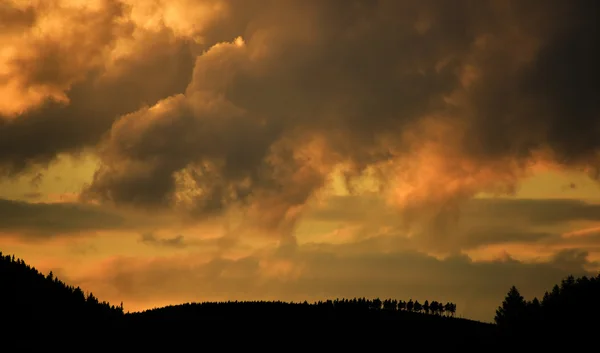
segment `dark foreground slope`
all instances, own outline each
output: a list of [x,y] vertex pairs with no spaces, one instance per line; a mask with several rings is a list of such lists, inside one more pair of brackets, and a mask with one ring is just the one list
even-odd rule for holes
[[85,293],[82,289],[66,285],[51,273],[44,275],[23,261],[12,256],[3,256],[0,251],[0,318],[4,324],[0,326],[0,337],[6,337],[20,338],[24,336],[28,338],[24,344],[37,340],[37,337],[58,335],[67,332],[80,336],[88,334],[95,335],[122,322],[123,316],[123,309],[98,300],[92,293]]
[[[21,260],[0,254],[0,347],[29,352],[56,349],[63,351],[136,350],[155,350],[168,345],[170,351],[187,350],[243,349],[280,350],[322,349],[386,351],[390,349],[402,351],[489,352],[553,349],[568,343],[570,347],[586,345],[592,341],[600,328],[600,308],[597,304],[600,293],[600,276],[575,278],[570,276],[546,293],[542,300],[523,298],[515,287],[511,288],[497,312],[496,325],[452,317],[452,304],[429,306],[429,314],[417,313],[403,302],[356,299],[314,303],[256,302],[237,302],[186,304],[159,308],[138,313],[124,314],[122,307],[99,301],[94,295],[67,285],[50,274],[44,275]],[[420,305],[418,311],[425,311]]]
[[479,347],[497,339],[495,325],[444,316],[439,312],[429,315],[401,310],[378,309],[380,302],[362,299],[329,301],[321,303],[243,302],[188,304],[161,308],[138,313],[124,314],[121,306],[112,306],[81,290],[67,285],[50,274],[45,276],[22,260],[9,256],[0,256],[0,319],[5,323],[0,330],[0,338],[4,347],[18,347],[24,351],[59,348],[64,351],[115,348],[156,349],[158,345],[166,344],[170,346],[199,347],[210,350],[220,347],[226,349],[238,347],[275,350],[290,348],[348,348],[367,347],[384,349],[397,340],[405,340],[412,350],[425,347],[425,351],[443,346],[447,351],[457,347],[463,350],[468,347]]

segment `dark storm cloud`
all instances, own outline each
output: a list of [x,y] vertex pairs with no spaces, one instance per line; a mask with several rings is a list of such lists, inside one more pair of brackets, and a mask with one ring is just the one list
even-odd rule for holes
[[[94,146],[109,129],[116,118],[121,114],[137,109],[144,104],[152,104],[164,96],[183,90],[186,84],[186,78],[191,72],[193,60],[189,51],[183,43],[150,55],[141,63],[124,62],[120,64],[128,67],[128,76],[102,79],[94,75],[84,82],[74,85],[68,92],[70,101],[68,105],[51,102],[47,103],[36,109],[21,115],[18,119],[4,121],[0,120],[0,172],[15,174],[25,170],[34,163],[46,164],[54,159],[61,152],[76,152],[86,147]],[[156,73],[147,78],[145,74],[153,69]]]
[[[224,44],[215,47],[198,58],[193,77],[184,97],[172,97],[156,112],[143,110],[124,117],[114,125],[110,136],[104,144],[103,163],[86,195],[123,204],[160,206],[171,203],[177,187],[173,174],[187,167],[191,170],[192,180],[203,192],[193,203],[199,212],[217,210],[232,202],[251,200],[261,208],[261,214],[277,213],[264,222],[276,224],[294,207],[301,206],[324,181],[324,174],[337,161],[354,160],[360,168],[390,155],[379,150],[379,135],[393,134],[409,122],[441,106],[444,94],[450,93],[457,81],[454,72],[459,62],[453,61],[438,69],[434,68],[439,61],[468,49],[471,36],[460,36],[464,29],[451,27],[451,23],[469,23],[467,15],[455,6],[427,6],[423,8],[389,2],[376,6],[370,2],[301,2],[285,1],[271,4],[251,17],[243,34],[246,45]],[[414,20],[420,15],[433,17],[423,34],[416,30]],[[313,142],[323,155],[310,149]],[[307,142],[311,135],[320,140]],[[449,13],[451,18],[442,17],[442,13]]]
[[587,165],[597,169],[598,142],[595,136],[600,132],[598,96],[599,92],[599,75],[597,62],[599,58],[597,19],[600,5],[596,2],[586,1],[563,2],[559,1],[525,1],[513,2],[516,30],[535,37],[537,49],[530,59],[509,72],[503,70],[511,60],[505,56],[510,53],[495,45],[512,45],[492,37],[489,42],[491,49],[482,62],[484,66],[484,74],[491,73],[490,78],[481,80],[474,91],[472,102],[475,114],[472,118],[472,135],[468,140],[474,150],[489,158],[508,154],[527,155],[532,147],[547,144],[553,151],[558,162],[567,165]]
[[94,207],[63,203],[55,204],[33,203],[0,199],[0,230],[8,232],[15,231],[24,235],[24,239],[31,238],[43,238],[89,231],[122,229],[131,226],[123,216]]
[[495,217],[507,220],[522,219],[533,225],[542,225],[557,224],[572,221],[600,221],[600,205],[580,200],[560,199],[545,199],[541,200],[531,199],[520,199],[516,200],[504,199],[480,199],[471,201],[465,212],[485,214],[490,218]]
[[[393,156],[385,149],[400,153],[411,146],[390,139],[422,118],[438,114],[449,116],[452,126],[465,126],[467,135],[449,148],[480,164],[506,157],[517,161],[501,168],[523,168],[533,149],[548,146],[559,156],[572,155],[579,158],[558,158],[560,163],[594,166],[595,161],[589,159],[598,148],[586,136],[597,131],[596,108],[592,95],[595,83],[582,73],[595,73],[594,61],[582,58],[596,55],[590,15],[597,5],[589,2],[555,3],[550,4],[532,1],[498,4],[494,2],[425,2],[417,4],[387,1],[376,2],[303,2],[285,1],[271,4],[252,16],[241,16],[248,23],[244,34],[245,46],[221,45],[198,57],[194,75],[184,97],[173,98],[159,116],[145,110],[126,116],[115,127],[105,146],[112,152],[104,155],[103,166],[90,190],[102,198],[121,203],[165,202],[176,189],[174,173],[194,163],[217,164],[215,175],[208,172],[201,177],[206,197],[203,202],[228,198],[224,193],[247,178],[255,191],[265,187],[271,192],[280,183],[306,189],[294,204],[301,204],[313,190],[321,185],[320,170],[307,179],[295,177],[303,167],[313,167],[308,161],[285,157],[274,166],[265,163],[282,140],[292,140],[292,151],[301,149],[308,136],[324,136],[323,155],[318,157],[324,169],[339,161],[353,161],[360,167]],[[122,130],[134,121],[149,121],[132,136]],[[581,90],[581,94],[570,93],[562,103],[560,89]],[[116,178],[112,165],[131,165]],[[555,59],[560,52],[566,60],[574,56],[575,65]],[[577,38],[575,47],[565,47],[565,38]],[[244,199],[248,191],[232,197]],[[280,175],[273,168],[289,171]],[[585,144],[575,137],[582,133]],[[130,189],[133,184],[146,187]]]

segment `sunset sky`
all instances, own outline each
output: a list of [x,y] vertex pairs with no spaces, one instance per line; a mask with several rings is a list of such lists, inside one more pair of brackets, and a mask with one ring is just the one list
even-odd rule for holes
[[600,268],[600,119],[598,1],[532,0],[0,0],[0,252],[15,254],[45,273],[51,270],[60,278],[130,311],[191,301],[264,299],[307,301],[355,296],[456,302],[458,315],[489,322],[510,286],[515,284],[526,297],[540,296],[566,275],[596,273]]

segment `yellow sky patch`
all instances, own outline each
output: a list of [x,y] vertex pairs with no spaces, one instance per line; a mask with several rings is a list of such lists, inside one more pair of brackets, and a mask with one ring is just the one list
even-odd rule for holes
[[38,173],[28,173],[11,180],[5,179],[0,179],[0,198],[28,201],[43,202],[66,202],[73,201],[86,183],[91,182],[98,163],[96,157],[90,153],[82,153],[80,156],[74,156],[65,154],[59,155],[55,161],[50,164],[46,170],[43,170]]

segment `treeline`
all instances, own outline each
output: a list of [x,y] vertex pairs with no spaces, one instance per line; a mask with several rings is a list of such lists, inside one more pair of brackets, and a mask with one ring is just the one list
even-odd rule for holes
[[12,256],[4,255],[0,251],[0,312],[3,319],[7,319],[14,324],[25,325],[29,331],[42,330],[48,331],[57,326],[75,328],[91,324],[107,324],[120,319],[123,315],[123,307],[111,305],[107,302],[101,301],[90,292],[86,294],[81,288],[69,286],[54,276],[52,272],[45,276],[35,268],[27,264],[21,259]]
[[147,310],[143,313],[155,313],[163,311],[172,311],[181,309],[187,311],[205,312],[208,313],[212,311],[220,312],[231,310],[236,310],[235,308],[244,306],[249,308],[253,308],[269,306],[275,307],[279,310],[284,310],[287,308],[296,308],[306,310],[311,308],[322,309],[329,309],[333,311],[366,312],[373,312],[386,311],[390,312],[401,311],[428,314],[442,316],[454,316],[456,313],[456,304],[448,302],[444,304],[435,300],[430,303],[427,299],[422,305],[418,300],[414,301],[411,299],[407,301],[392,299],[388,299],[382,300],[378,298],[373,299],[369,299],[364,298],[342,299],[339,298],[334,300],[318,301],[311,303],[306,301],[302,302],[264,301],[233,301],[190,303],[178,305],[172,305],[164,307]]
[[517,337],[522,342],[548,336],[559,337],[569,334],[583,334],[600,328],[597,319],[600,315],[600,275],[593,277],[567,277],[545,294],[540,301],[537,297],[527,301],[513,285],[496,313],[495,326],[468,320],[455,319],[457,304],[436,300],[428,301],[368,298],[340,299],[313,302],[251,301],[205,302],[168,306],[125,315],[122,306],[116,306],[100,300],[91,293],[86,293],[80,288],[67,285],[52,274],[44,275],[15,256],[4,256],[0,251],[0,318],[10,324],[3,332],[7,338],[10,329],[17,333],[26,331],[36,337],[57,335],[61,332],[68,332],[83,337],[101,336],[117,341],[122,337],[134,335],[141,340],[148,335],[180,335],[184,332],[194,335],[198,327],[214,327],[213,323],[221,322],[227,327],[263,322],[275,324],[302,322],[317,324],[332,319],[339,323],[370,323],[395,321],[394,327],[402,327],[404,333],[425,331],[448,336],[465,337],[470,334],[468,340],[496,340],[497,333],[506,338]]
[[536,337],[538,333],[564,335],[572,333],[582,334],[600,329],[600,324],[597,320],[600,316],[600,275],[593,277],[584,276],[577,278],[569,276],[553,287],[551,291],[546,291],[541,301],[536,297],[530,300],[526,300],[515,286],[511,287],[500,307],[496,311],[495,321],[501,333],[513,336],[517,336],[521,339],[529,337]]
[[[20,350],[31,351],[57,349],[81,348],[75,342],[93,342],[94,349],[107,348],[132,344],[138,349],[155,349],[157,340],[188,345],[196,342],[199,336],[208,343],[219,341],[216,337],[223,334],[236,336],[255,329],[277,333],[278,340],[258,343],[260,347],[270,344],[276,346],[280,340],[301,340],[305,343],[315,344],[330,341],[338,347],[342,342],[332,337],[343,337],[349,348],[355,347],[353,342],[364,338],[372,344],[368,331],[378,335],[387,330],[401,331],[407,337],[426,332],[437,339],[428,343],[428,347],[437,342],[447,347],[448,343],[487,341],[494,334],[493,326],[469,320],[452,318],[456,311],[456,305],[435,300],[431,301],[356,298],[297,303],[256,301],[252,302],[206,302],[164,307],[139,313],[123,314],[123,305],[115,306],[100,300],[91,293],[86,293],[80,288],[67,285],[52,274],[45,275],[23,261],[0,253],[0,318],[6,323],[0,331],[5,347],[17,343]],[[299,325],[317,332],[310,336],[300,335],[293,328]],[[332,335],[338,328],[343,336]],[[228,347],[235,341],[226,340]]]
[[15,256],[5,255],[0,252],[0,306],[3,317],[13,317],[16,323],[21,321],[31,327],[55,326],[59,317],[61,325],[66,323],[77,328],[85,322],[91,321],[98,325],[121,325],[125,316],[132,318],[126,322],[169,316],[169,320],[189,319],[198,320],[213,320],[261,316],[266,317],[346,318],[356,317],[393,318],[419,314],[442,317],[454,317],[456,312],[456,304],[449,302],[434,301],[425,300],[422,304],[419,300],[375,299],[360,298],[327,300],[310,303],[306,302],[300,303],[276,301],[243,301],[213,302],[191,303],[148,310],[144,312],[125,315],[123,309],[123,303],[118,307],[105,301],[101,301],[90,292],[85,294],[81,288],[68,285],[50,273],[45,275]]
[[447,317],[453,317],[456,312],[456,304],[448,302],[443,304],[437,301],[430,302],[426,300],[422,305],[418,300],[377,299],[357,298],[351,299],[339,299],[313,302],[253,301],[237,301],[190,303],[162,307],[131,314],[137,322],[143,321],[178,320],[187,321],[242,320],[259,316],[263,318],[278,319],[390,319],[403,319],[410,315],[413,319],[425,319],[430,316]]

